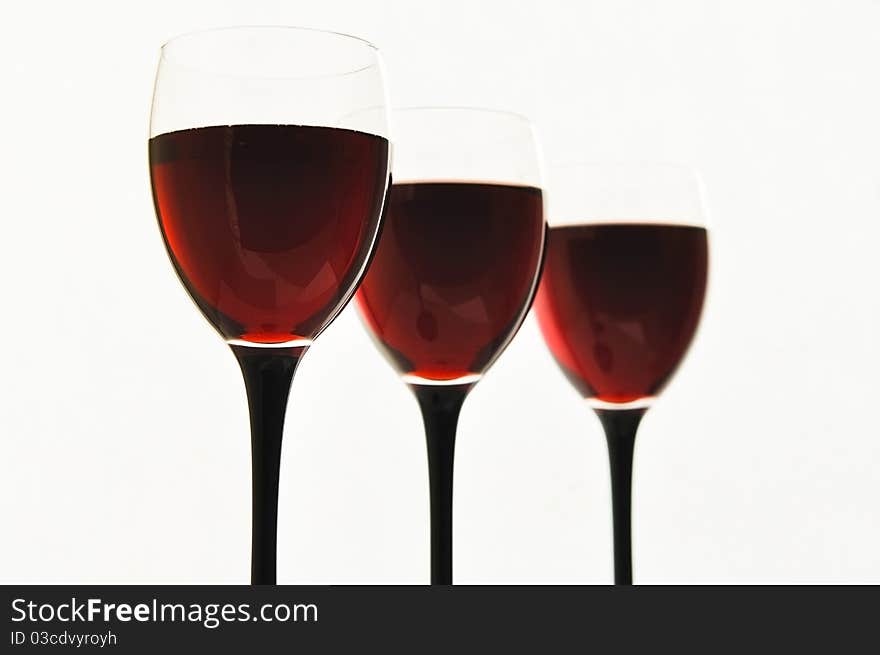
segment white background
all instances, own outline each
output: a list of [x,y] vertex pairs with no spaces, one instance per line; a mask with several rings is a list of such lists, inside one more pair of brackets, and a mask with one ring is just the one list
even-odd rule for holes
[[[233,24],[293,24],[336,29],[369,38],[384,52],[393,104],[478,104],[522,112],[535,120],[548,160],[648,159],[690,162],[703,172],[713,213],[710,302],[697,340],[681,372],[642,424],[635,473],[635,577],[639,582],[880,582],[880,442],[874,405],[878,389],[880,186],[880,3],[867,0],[784,1],[400,2],[155,0],[148,2],[15,3],[0,20],[2,233],[2,362],[0,370],[0,582],[247,582],[249,567],[249,442],[244,390],[234,357],[189,301],[166,258],[153,212],[145,163],[149,106],[159,44],[190,29]],[[417,404],[372,345],[351,306],[309,352],[295,380],[287,424],[280,509],[279,581],[289,583],[424,583],[428,574],[426,462]],[[531,316],[513,344],[472,394],[462,414],[456,461],[456,581],[460,583],[605,583],[611,580],[610,507],[606,453],[598,422],[557,370]]]

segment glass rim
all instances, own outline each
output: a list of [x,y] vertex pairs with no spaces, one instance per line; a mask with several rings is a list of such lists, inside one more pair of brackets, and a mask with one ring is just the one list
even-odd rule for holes
[[667,160],[639,160],[613,159],[611,160],[556,160],[547,162],[547,168],[553,170],[564,170],[580,168],[647,168],[672,169],[687,173],[702,181],[702,176],[699,169],[695,166],[686,162]]
[[316,33],[331,36],[341,37],[355,41],[376,51],[380,50],[375,44],[361,37],[338,31],[320,28],[290,25],[277,25],[255,24],[253,25],[235,25],[196,29],[178,34],[164,41],[160,47],[160,51],[178,41],[188,38],[220,32],[231,31],[245,31],[249,30],[262,31],[277,31],[281,32],[292,31]]
[[[313,77],[335,77],[355,74],[376,67],[381,68],[381,57],[379,47],[363,38],[343,32],[320,28],[290,25],[277,25],[257,24],[255,25],[234,25],[197,29],[178,34],[164,41],[159,48],[160,60],[176,66],[190,67],[185,62],[177,61],[169,57],[169,48],[182,42],[199,37],[209,36],[225,32],[237,32],[241,33],[251,31],[259,32],[300,33],[337,38],[342,42],[346,42],[364,47],[373,52],[375,56],[375,60],[365,65],[354,67]],[[277,75],[272,79],[303,79],[313,76],[291,75]],[[234,75],[233,77],[250,77],[248,76]]]

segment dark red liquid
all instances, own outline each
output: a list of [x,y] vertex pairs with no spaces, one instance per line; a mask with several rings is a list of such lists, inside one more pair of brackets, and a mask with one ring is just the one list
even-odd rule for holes
[[601,224],[554,227],[550,230],[544,272],[534,306],[544,337],[561,368],[584,396],[612,403],[629,402],[656,395],[670,378],[687,351],[699,321],[706,289],[708,256],[707,234],[704,228],[676,225],[632,224]]
[[238,125],[198,128],[159,135],[150,140],[149,149],[154,200],[165,242],[180,277],[200,309],[225,338],[262,343],[273,343],[312,338],[325,327],[346,302],[366,262],[377,231],[388,174],[388,141],[381,137],[343,129],[286,125]]
[[541,190],[532,187],[462,183],[410,183],[392,185],[386,219],[374,258],[357,295],[358,306],[372,332],[400,372],[431,380],[450,380],[481,373],[506,345],[519,326],[532,298],[543,251],[545,228]]

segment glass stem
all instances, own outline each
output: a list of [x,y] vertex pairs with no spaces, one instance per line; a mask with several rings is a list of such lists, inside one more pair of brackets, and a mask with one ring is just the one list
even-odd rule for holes
[[455,438],[459,414],[465,398],[472,388],[471,384],[456,385],[410,385],[421,407],[425,430],[428,458],[430,503],[430,517],[431,585],[452,585],[452,528],[453,506],[453,469]]
[[604,428],[609,453],[612,500],[614,556],[614,577],[616,585],[632,585],[631,499],[632,495],[632,469],[634,448],[637,430],[646,408],[620,409],[594,409]]
[[285,414],[293,375],[307,347],[290,347],[268,348],[230,345],[242,370],[248,399],[251,431],[252,477],[252,550],[251,583],[255,585],[276,584],[277,512],[281,449]]

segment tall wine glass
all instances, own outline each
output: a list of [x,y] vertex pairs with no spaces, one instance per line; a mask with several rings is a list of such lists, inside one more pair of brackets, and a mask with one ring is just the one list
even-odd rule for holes
[[610,459],[613,509],[615,583],[632,585],[631,524],[631,484],[633,453],[637,428],[645,412],[667,384],[687,352],[699,322],[706,290],[708,261],[706,214],[699,180],[693,171],[682,166],[658,164],[569,165],[552,171],[552,190],[549,198],[550,224],[546,261],[535,307],[542,333],[560,368],[597,414],[605,431]]
[[313,341],[348,302],[362,276],[376,239],[389,178],[389,149],[382,68],[377,50],[366,41],[335,33],[297,28],[249,27],[205,31],[177,37],[162,47],[152,106],[149,155],[154,202],[162,234],[174,268],[198,308],[232,348],[243,372],[249,406],[252,437],[252,584],[275,584],[277,501],[283,425],[290,385],[297,365]]
[[395,144],[394,178],[383,231],[374,258],[357,295],[357,306],[377,345],[414,393],[423,414],[428,454],[431,521],[431,584],[452,584],[452,513],[453,459],[457,421],[465,397],[513,338],[531,304],[542,261],[545,230],[538,149],[530,123],[519,115],[467,108],[417,108],[394,112]]

